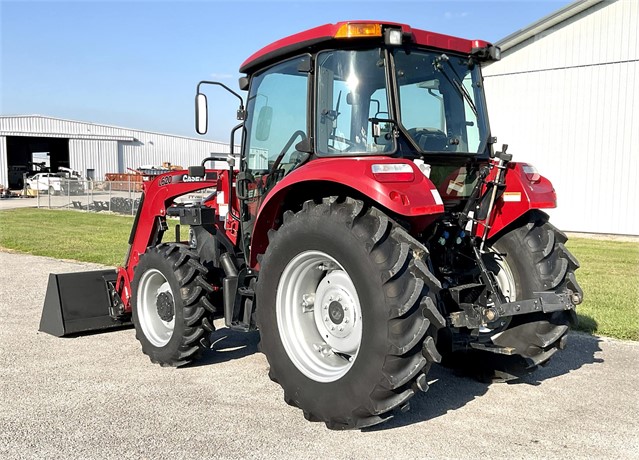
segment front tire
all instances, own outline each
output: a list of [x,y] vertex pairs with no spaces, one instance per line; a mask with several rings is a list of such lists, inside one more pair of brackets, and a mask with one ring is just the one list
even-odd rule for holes
[[427,250],[375,208],[366,208],[362,202],[348,198],[342,202],[331,196],[319,204],[308,201],[298,213],[285,212],[283,226],[269,234],[269,245],[262,259],[257,286],[257,320],[261,335],[261,348],[270,363],[269,377],[283,387],[285,401],[301,409],[308,420],[325,422],[330,429],[360,428],[383,422],[397,406],[404,408],[417,389],[426,389],[425,374],[432,363],[441,359],[434,346],[437,332],[445,323],[435,305],[439,284],[427,268]]
[[132,284],[132,317],[136,332],[136,337],[141,343],[143,353],[149,356],[152,362],[160,365],[177,367],[185,365],[198,358],[202,350],[209,347],[208,335],[213,331],[212,320],[215,309],[206,296],[214,289],[204,280],[208,270],[200,264],[197,254],[186,245],[171,243],[149,248],[141,257],[135,269],[135,274]]

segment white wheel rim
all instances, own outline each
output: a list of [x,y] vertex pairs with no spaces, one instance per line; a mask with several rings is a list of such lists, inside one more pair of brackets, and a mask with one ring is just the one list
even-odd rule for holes
[[497,265],[498,269],[497,273],[494,273],[495,279],[507,303],[510,302],[516,301],[516,286],[512,272],[507,263],[501,255],[495,253],[494,261]]
[[[497,270],[492,270],[493,267],[486,267],[492,271],[496,282],[499,287],[506,302],[512,302],[516,301],[516,284],[511,270],[507,263],[501,255],[494,250],[491,249],[491,253],[492,257],[491,262],[496,264]],[[493,332],[493,329],[485,327],[479,327],[479,333],[488,333]]]
[[286,265],[279,282],[276,297],[276,313],[278,330],[284,347],[293,364],[305,375],[314,381],[326,383],[337,380],[345,375],[352,366],[360,349],[362,334],[362,316],[360,304],[356,289],[350,277],[343,267],[332,257],[322,251],[307,251],[297,255]]
[[155,347],[162,347],[166,345],[172,337],[175,324],[175,306],[172,321],[164,321],[160,316],[158,312],[157,302],[160,294],[165,293],[170,293],[173,298],[174,303],[175,297],[165,276],[158,269],[148,269],[142,276],[139,283],[137,298],[137,312],[140,325],[145,336]]

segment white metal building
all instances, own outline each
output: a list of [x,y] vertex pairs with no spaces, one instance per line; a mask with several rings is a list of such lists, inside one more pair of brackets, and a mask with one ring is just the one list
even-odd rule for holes
[[639,0],[580,0],[498,42],[502,50],[502,60],[489,65],[483,70],[492,130],[501,143],[507,143],[515,161],[528,161],[553,182],[558,195],[558,208],[550,213],[556,226],[567,231],[639,235]]
[[231,150],[227,144],[198,139],[136,130],[36,115],[28,116],[0,116],[0,184],[13,186],[34,160],[34,153],[41,158],[43,153],[48,156],[52,170],[60,166],[69,167],[92,179],[103,180],[106,173],[119,173],[128,172],[127,168],[134,169],[144,165],[161,165],[164,161],[185,167],[200,164],[201,160],[212,153],[227,153]]

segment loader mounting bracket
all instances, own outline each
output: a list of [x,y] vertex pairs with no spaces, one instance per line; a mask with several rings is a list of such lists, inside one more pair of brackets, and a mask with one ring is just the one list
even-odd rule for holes
[[197,206],[185,206],[174,206],[167,208],[167,216],[180,217],[180,225],[189,225],[193,226],[202,225],[205,223],[213,223],[215,218],[215,209],[207,207]]
[[253,315],[255,308],[255,288],[256,276],[252,271],[243,268],[236,277],[226,277],[223,281],[225,312],[225,322],[226,326],[233,330],[244,332],[255,330],[256,326],[254,322]]

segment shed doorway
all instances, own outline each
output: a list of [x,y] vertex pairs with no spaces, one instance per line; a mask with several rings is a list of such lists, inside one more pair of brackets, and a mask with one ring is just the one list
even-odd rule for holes
[[23,179],[25,174],[28,176],[40,170],[49,170],[52,172],[57,172],[59,167],[69,167],[69,139],[63,138],[29,137],[21,136],[7,136],[7,163],[9,174],[9,189],[21,189],[24,185]]

